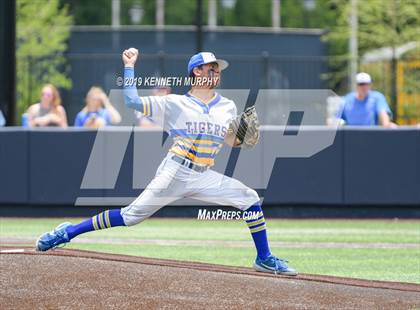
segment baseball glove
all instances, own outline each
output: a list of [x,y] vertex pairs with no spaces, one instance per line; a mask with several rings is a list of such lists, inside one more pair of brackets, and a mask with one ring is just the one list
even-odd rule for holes
[[234,119],[231,123],[228,131],[231,133],[235,133],[241,147],[248,148],[252,148],[258,143],[260,135],[259,128],[259,123],[257,113],[254,105],[248,108],[242,113]]

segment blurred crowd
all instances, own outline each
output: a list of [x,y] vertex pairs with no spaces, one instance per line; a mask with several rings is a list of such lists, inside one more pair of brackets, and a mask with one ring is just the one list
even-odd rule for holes
[[[114,106],[102,88],[95,86],[91,87],[87,93],[85,99],[85,105],[81,111],[77,114],[73,122],[69,121],[64,107],[63,107],[60,94],[57,88],[52,84],[45,84],[41,90],[39,102],[32,104],[22,116],[22,127],[28,128],[41,127],[57,127],[66,128],[69,126],[91,128],[96,129],[107,126],[120,124],[122,119],[120,114]],[[150,128],[158,126],[152,120],[144,116],[140,113],[136,113],[136,117],[138,122],[138,126]],[[167,86],[153,90],[153,96],[167,95],[172,91]],[[0,109],[0,127],[5,125],[5,119]]]
[[[59,92],[55,86],[51,84],[45,84],[41,91],[39,102],[31,105],[22,117],[22,126],[31,128],[34,127],[46,127],[50,126],[66,128],[69,124],[64,107],[62,105],[61,98]],[[121,122],[121,117],[119,113],[113,106],[106,94],[100,87],[91,87],[85,98],[85,106],[77,115],[74,121],[74,127],[99,128],[109,125],[115,125]]]
[[[339,123],[340,125],[361,126],[382,126],[388,128],[394,128],[398,126],[392,120],[392,113],[384,94],[372,89],[372,77],[367,73],[361,72],[356,75],[356,90],[342,97],[335,109],[334,113],[327,121],[328,125]],[[66,112],[62,104],[60,94],[57,88],[51,84],[45,84],[41,91],[39,103],[32,104],[22,116],[22,126],[27,128],[52,126],[65,128],[69,126],[69,122],[67,118]],[[76,115],[75,120],[71,123],[75,127],[95,128],[95,129],[107,126],[120,124],[121,120],[121,115],[113,105],[102,88],[94,86],[88,90],[85,99],[85,105],[81,111]],[[140,113],[136,111],[136,117],[138,122],[137,126],[146,128],[159,127],[149,118],[144,116]],[[152,96],[164,96],[171,93],[171,88],[167,87],[161,87],[153,90]],[[0,126],[5,126],[5,119],[0,109]]]
[[[28,109],[22,116],[22,126],[27,128],[40,127],[60,127],[65,128],[69,126],[91,128],[95,129],[107,126],[120,124],[122,119],[120,114],[114,106],[102,88],[95,86],[91,87],[87,93],[85,99],[85,105],[81,111],[75,117],[74,122],[70,123],[67,118],[66,112],[62,104],[60,94],[57,88],[51,84],[47,84],[42,87],[39,102],[31,105]],[[140,113],[136,113],[136,117],[138,122],[138,126],[148,128],[159,127],[149,118],[144,116]],[[171,93],[170,87],[160,87],[153,90],[152,96],[163,96]],[[0,126],[4,126],[5,122],[0,110]]]

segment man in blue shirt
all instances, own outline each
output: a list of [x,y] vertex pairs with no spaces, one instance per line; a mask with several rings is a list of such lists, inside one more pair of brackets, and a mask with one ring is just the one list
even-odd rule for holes
[[370,89],[372,81],[369,74],[362,72],[356,75],[356,81],[357,85],[356,92],[351,92],[344,97],[344,102],[339,111],[338,117],[344,121],[346,125],[371,126],[380,125],[386,127],[392,127],[396,125],[391,122],[392,114],[385,97],[382,93]]

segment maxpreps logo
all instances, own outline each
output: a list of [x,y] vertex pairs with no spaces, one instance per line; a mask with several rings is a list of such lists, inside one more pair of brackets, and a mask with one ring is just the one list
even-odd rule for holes
[[197,220],[245,220],[245,221],[249,220],[253,220],[258,219],[261,215],[262,217],[262,212],[248,211],[225,211],[221,209],[218,209],[214,211],[210,211],[206,209],[199,209]]

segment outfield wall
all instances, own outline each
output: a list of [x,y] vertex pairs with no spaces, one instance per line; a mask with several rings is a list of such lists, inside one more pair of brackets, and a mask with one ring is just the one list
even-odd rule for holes
[[[277,205],[357,205],[420,206],[420,129],[410,128],[401,128],[393,130],[367,128],[346,128],[338,131],[333,144],[310,158],[277,158],[266,189],[256,188],[264,199],[264,204]],[[131,128],[109,128],[103,132],[103,165],[104,176],[111,173],[109,167],[115,159],[115,141],[127,140],[127,148],[122,153],[122,162],[113,187],[106,183],[103,187],[95,185],[81,189],[82,182],[97,134],[94,130],[76,129],[59,130],[50,128],[30,130],[10,127],[0,129],[0,205],[73,205],[78,197],[108,197],[136,197],[142,189],[133,189],[133,183],[142,184],[133,174],[133,144],[150,153],[149,157],[142,153],[141,162],[145,168],[144,173],[152,175],[160,162],[166,149],[162,147],[162,132],[136,129],[134,136]],[[262,160],[250,163],[263,173],[265,164]],[[235,162],[231,157],[229,161],[230,166]],[[233,167],[228,167],[225,171],[230,172]],[[271,131],[271,134],[282,134]],[[263,176],[255,175],[257,179]],[[244,183],[250,183],[245,178]]]

